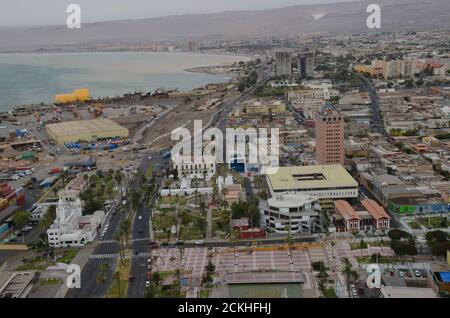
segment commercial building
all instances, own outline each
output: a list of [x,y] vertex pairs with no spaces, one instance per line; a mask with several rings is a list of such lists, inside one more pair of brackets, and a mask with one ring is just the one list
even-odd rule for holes
[[340,165],[318,165],[314,166],[280,167],[276,173],[267,175],[267,182],[272,196],[283,193],[301,193],[321,199],[335,199],[354,198],[358,197],[358,184],[348,172]]
[[316,89],[302,90],[288,91],[286,94],[289,101],[296,104],[306,104],[314,102],[322,102],[322,105],[325,101],[329,101],[333,97],[339,97],[340,95],[339,90],[325,88],[323,89]]
[[74,93],[56,95],[55,97],[55,101],[62,104],[71,103],[75,102],[80,101],[82,102],[90,99],[90,96],[89,89],[85,88],[81,89],[77,89],[72,92]]
[[54,124],[50,124],[45,127],[50,136],[57,144],[61,145],[65,143],[71,143],[81,141],[85,141],[89,142],[101,139],[116,138],[114,137],[125,138],[129,138],[129,133],[128,129],[109,119],[101,118],[100,119],[86,120],[66,122]]
[[242,104],[245,108],[247,114],[251,114],[255,113],[260,114],[269,114],[270,112],[275,113],[281,113],[286,111],[286,105],[282,101],[276,100],[251,100]]
[[172,168],[178,171],[179,176],[183,177],[203,179],[206,175],[207,178],[215,174],[216,170],[216,166],[215,162],[209,163],[186,163],[180,162],[182,163],[174,162],[172,160]]
[[261,227],[278,234],[301,233],[305,233],[312,234],[319,222],[319,213],[321,208],[317,198],[311,196],[300,194],[278,194],[273,197],[268,199],[267,202],[261,202],[260,209],[261,219],[260,217]]
[[288,52],[276,52],[275,57],[275,75],[278,76],[288,76],[292,75],[292,54]]
[[317,163],[322,165],[329,164],[337,164],[344,165],[345,161],[344,134],[344,121],[342,116],[331,103],[326,103],[318,112],[315,117],[316,152],[316,157]]
[[315,56],[314,52],[303,52],[298,55],[297,67],[298,69],[298,74],[303,77],[310,77],[314,75],[315,63]]
[[388,286],[382,285],[380,291],[382,298],[401,298],[405,299],[410,298],[438,298],[437,294],[436,294],[432,288],[409,287],[397,286]]

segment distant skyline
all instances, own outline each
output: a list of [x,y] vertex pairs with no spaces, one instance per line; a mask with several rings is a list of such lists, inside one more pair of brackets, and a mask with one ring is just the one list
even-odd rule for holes
[[348,2],[361,0],[225,0],[121,0],[16,0],[12,1],[2,1],[0,13],[0,27],[19,27],[53,25],[64,25],[67,17],[66,9],[69,4],[79,4],[82,9],[82,22],[87,23],[115,20],[149,18],[168,16],[173,15],[192,14],[215,13],[226,11],[249,10],[261,10],[279,8],[297,5],[331,3]]

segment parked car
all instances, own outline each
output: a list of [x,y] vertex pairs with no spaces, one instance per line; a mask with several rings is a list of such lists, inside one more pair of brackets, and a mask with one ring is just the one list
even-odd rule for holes
[[399,276],[401,277],[405,277],[405,272],[401,271],[399,271]]
[[146,286],[145,284],[146,288],[150,287],[150,281],[146,281]]
[[175,242],[175,246],[183,246],[184,245],[184,241],[181,241],[179,240]]
[[419,278],[423,275],[422,274],[420,270],[415,270],[415,276]]
[[196,241],[195,244],[198,245],[204,245],[204,241],[202,240],[198,240],[200,241]]
[[408,278],[412,278],[412,275],[410,271],[407,271],[406,275]]

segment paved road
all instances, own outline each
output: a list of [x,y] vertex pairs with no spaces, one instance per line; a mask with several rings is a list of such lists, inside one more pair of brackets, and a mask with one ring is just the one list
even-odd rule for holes
[[369,93],[369,96],[371,100],[371,115],[372,117],[371,122],[371,126],[379,133],[386,137],[388,136],[385,127],[379,104],[379,99],[375,88],[369,79],[362,76],[360,76],[363,83],[363,87],[366,88]]
[[[132,233],[133,243],[132,247],[134,256],[143,253],[152,253],[149,248],[150,236],[150,227],[152,208],[156,202],[161,184],[161,180],[158,180],[158,187],[150,201],[149,208],[145,207],[145,204],[140,204],[133,223]],[[127,298],[144,298],[145,284],[147,280],[147,267],[148,257],[134,257],[131,264],[130,275],[134,276],[134,281],[129,284]],[[168,163],[168,159],[164,159],[161,154],[165,152],[163,151],[159,153],[151,153],[145,156],[140,165],[138,170],[145,173],[150,165],[155,165],[155,171],[161,169],[165,169]],[[133,189],[139,185],[135,179],[132,184]]]
[[[116,258],[112,258],[108,259],[90,259],[84,267],[83,267],[81,275],[81,288],[69,290],[66,296],[68,298],[99,298],[104,296],[112,281],[112,273],[114,272],[116,263]],[[107,232],[105,233],[104,240],[109,242],[102,243],[101,241],[95,249],[93,254],[113,254],[118,252],[118,246],[116,242],[110,242],[112,241],[120,223],[125,219],[125,215],[121,212],[117,212],[115,216],[112,215],[113,211],[110,215],[111,219],[109,221],[110,225]],[[101,284],[97,284],[96,278],[98,273],[100,270],[103,263],[109,263],[111,269],[108,274],[106,285]]]

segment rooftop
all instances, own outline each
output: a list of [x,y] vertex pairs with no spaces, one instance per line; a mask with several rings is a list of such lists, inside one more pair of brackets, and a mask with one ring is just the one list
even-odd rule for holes
[[280,208],[288,208],[294,206],[292,205],[298,206],[302,206],[307,203],[311,203],[317,201],[317,199],[312,197],[300,194],[283,194],[281,195],[277,195],[267,200],[270,206],[274,206]]
[[99,118],[101,119],[85,120],[73,121],[54,124],[47,125],[47,129],[59,137],[70,136],[76,134],[92,134],[94,135],[98,133],[103,132],[121,130],[127,130],[126,128],[109,119],[103,118]]
[[341,165],[318,165],[314,166],[281,167],[280,166],[277,173],[268,175],[268,180],[274,190],[287,190],[285,191],[300,189],[340,187],[357,187],[358,183],[353,178]]
[[359,220],[361,219],[360,217],[353,208],[347,201],[343,200],[338,200],[334,202],[336,210],[345,220],[355,219]]
[[384,218],[390,219],[390,217],[382,207],[377,204],[374,200],[369,199],[365,199],[361,201],[361,203],[367,210],[372,216],[374,218],[377,220]]

